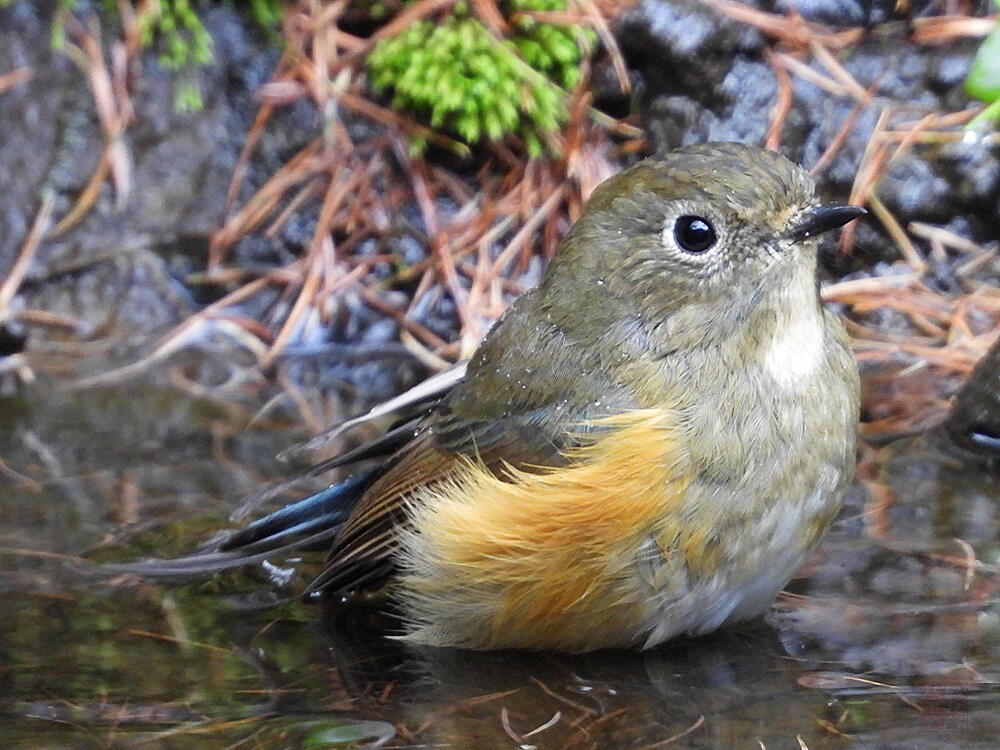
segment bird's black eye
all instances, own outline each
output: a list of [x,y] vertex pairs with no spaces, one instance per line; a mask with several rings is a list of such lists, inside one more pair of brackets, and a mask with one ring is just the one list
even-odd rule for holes
[[709,221],[701,217],[693,215],[684,215],[677,219],[674,226],[674,238],[678,246],[683,250],[690,253],[703,253],[713,246],[717,240],[717,234]]

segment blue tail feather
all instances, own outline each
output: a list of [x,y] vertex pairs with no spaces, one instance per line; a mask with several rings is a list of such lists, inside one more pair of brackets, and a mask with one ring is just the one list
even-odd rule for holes
[[219,546],[219,551],[241,551],[250,554],[286,544],[288,539],[298,536],[305,536],[338,525],[345,520],[360,496],[378,475],[378,468],[360,472],[309,497],[286,506],[271,514],[255,521],[225,539]]
[[380,474],[380,467],[355,474],[305,499],[286,506],[230,535],[211,548],[187,557],[164,560],[152,560],[122,564],[104,564],[104,568],[110,571],[134,573],[145,577],[163,579],[183,579],[238,567],[303,549],[329,546],[339,527],[348,516],[363,493]]

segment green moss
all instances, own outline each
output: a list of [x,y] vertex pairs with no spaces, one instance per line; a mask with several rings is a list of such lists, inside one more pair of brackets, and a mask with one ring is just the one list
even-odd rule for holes
[[153,44],[155,38],[159,38],[159,62],[165,69],[178,70],[191,65],[202,66],[207,65],[213,58],[211,37],[192,8],[188,0],[158,0],[152,4],[153,11],[143,16],[140,31],[143,44],[149,46]]
[[252,16],[263,29],[270,30],[275,29],[279,26],[282,19],[283,7],[284,5],[283,0],[250,0],[250,7]]
[[[498,39],[460,2],[444,21],[422,19],[411,24],[398,35],[378,42],[366,62],[374,89],[391,91],[393,106],[413,112],[434,128],[448,131],[470,144],[486,139],[498,140],[508,134],[520,136],[533,156],[540,153],[546,135],[557,130],[566,118],[566,92],[579,80],[580,43],[593,44],[593,33],[579,28],[550,25],[523,16],[513,23],[508,38]],[[512,0],[498,4],[501,11],[509,18],[524,10],[565,11],[566,0]]]
[[[175,106],[178,111],[193,111],[202,108],[202,92],[193,71],[212,63],[213,57],[213,40],[203,24],[195,8],[196,0],[155,0],[150,5],[149,12],[140,17],[140,36],[143,46],[157,51],[159,64],[166,69],[178,72],[179,77],[175,89]],[[249,14],[265,29],[271,31],[277,28],[282,16],[285,0],[249,0]],[[62,16],[57,14],[51,32],[52,46],[58,50],[65,43],[65,29]],[[69,12],[77,10],[81,0],[59,0],[60,9]],[[118,12],[115,0],[101,0],[101,8],[110,15]],[[235,8],[247,8],[243,2],[233,2]],[[0,0],[0,7],[10,4],[11,0]]]

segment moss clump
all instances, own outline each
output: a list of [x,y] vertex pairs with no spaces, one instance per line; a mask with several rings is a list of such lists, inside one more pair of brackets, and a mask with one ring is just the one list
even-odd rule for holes
[[141,16],[140,33],[143,46],[151,46],[157,37],[160,43],[159,62],[165,69],[178,70],[190,65],[203,66],[212,61],[212,39],[193,9],[188,0],[158,0],[152,4],[150,12]]
[[[433,128],[448,130],[470,145],[485,138],[498,139],[509,133],[521,137],[531,155],[540,154],[545,135],[554,132],[566,118],[565,93],[579,80],[580,43],[593,44],[593,32],[581,28],[540,23],[527,16],[517,16],[506,39],[496,37],[460,2],[443,22],[425,19],[413,23],[397,36],[380,41],[368,56],[367,65],[375,90],[392,90],[394,106],[424,117]],[[566,0],[512,0],[498,4],[499,9],[509,20],[519,11],[566,11]]]

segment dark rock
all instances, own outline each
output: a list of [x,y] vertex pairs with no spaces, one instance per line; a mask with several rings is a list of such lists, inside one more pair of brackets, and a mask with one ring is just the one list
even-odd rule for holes
[[[188,275],[204,270],[210,237],[226,218],[226,198],[235,165],[260,105],[255,91],[270,79],[280,51],[252,22],[227,5],[203,6],[198,12],[213,40],[214,60],[206,67],[181,73],[160,69],[154,52],[144,53],[129,85],[136,117],[124,134],[131,181],[130,191],[120,197],[107,179],[93,208],[64,236],[42,242],[21,288],[16,307],[49,311],[77,322],[71,335],[43,328],[33,340],[43,347],[52,338],[76,342],[99,339],[109,345],[97,366],[100,370],[137,359],[163,333],[233,288],[209,284],[191,286]],[[0,270],[11,267],[38,209],[40,190],[47,188],[55,193],[54,221],[59,221],[73,206],[97,166],[104,144],[88,81],[67,56],[53,50],[48,40],[58,1],[17,2],[0,10],[0,71],[31,68],[32,77],[4,94],[0,125],[5,140],[0,152],[0,174],[13,175],[0,198]],[[236,203],[244,202],[320,132],[320,117],[311,101],[305,99],[275,110],[255,148]],[[273,239],[255,232],[233,246],[225,262],[245,268],[272,268],[287,265],[310,246],[319,211],[318,196],[292,215]],[[340,332],[309,322],[301,331],[301,345],[327,342],[330,336],[353,343],[395,336],[397,324],[356,301],[340,304],[335,320],[351,319]],[[244,302],[240,313],[272,325],[289,311],[291,302],[276,289],[268,289]],[[86,24],[100,22],[107,52],[119,20],[112,14],[104,15],[98,3],[79,0],[72,12]],[[196,79],[204,102],[200,111],[187,113],[176,110],[174,91],[185,75]],[[347,131],[361,143],[373,138],[373,125],[341,112]],[[407,242],[407,261],[416,263],[427,254],[419,240]],[[234,341],[212,335],[202,343],[207,349],[232,350]],[[341,368],[337,375],[363,389],[368,375]],[[418,212],[413,213],[414,227],[423,225]]]
[[969,379],[956,396],[945,426],[949,435],[963,449],[977,454],[994,465],[1000,467],[1000,341],[998,341],[984,357],[980,360]]
[[838,27],[864,26],[869,27],[895,20],[911,19],[940,11],[937,0],[860,0],[777,0],[774,5],[775,10],[783,12],[797,12],[807,20]]
[[27,341],[27,332],[23,325],[15,323],[6,323],[0,326],[0,358],[19,353],[23,350]]
[[[205,13],[204,20],[217,43],[215,63],[199,73],[205,106],[198,113],[178,113],[173,102],[177,75],[160,70],[152,53],[144,55],[132,98],[137,117],[124,136],[131,181],[127,194],[119,195],[106,180],[94,207],[64,236],[41,243],[22,289],[24,306],[56,311],[79,321],[82,335],[127,339],[171,326],[190,313],[191,296],[178,287],[170,268],[180,266],[172,257],[181,247],[206,246],[209,234],[221,223],[231,173],[256,106],[249,88],[265,80],[277,54],[261,40],[252,39],[242,18],[222,8]],[[58,221],[71,209],[96,168],[104,144],[87,79],[64,55],[53,50],[48,42],[56,2],[16,3],[0,13],[0,70],[27,66],[33,77],[5,94],[0,124],[6,142],[0,152],[0,173],[17,176],[5,191],[0,212],[0,267],[10,267],[38,207],[38,196],[43,187],[55,190],[54,220]],[[81,2],[73,10],[86,24],[97,18],[106,29],[116,19],[99,15],[90,4]]]
[[681,93],[699,98],[703,102],[712,101],[716,88],[705,83],[723,79],[734,56],[759,53],[763,46],[763,37],[753,28],[721,16],[710,8],[696,0],[651,0],[640,4],[622,14],[618,26],[619,43],[629,65],[639,73],[647,96],[651,97]]

